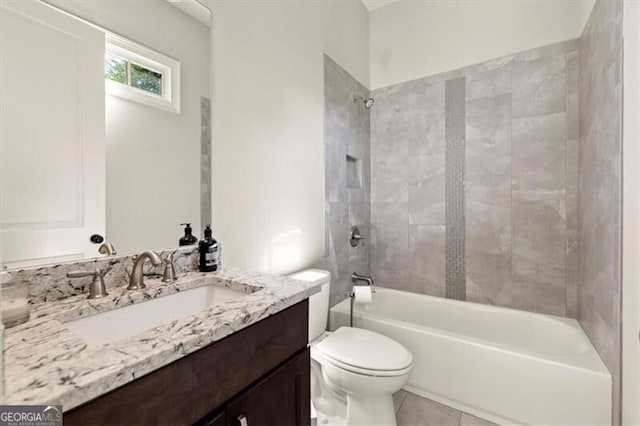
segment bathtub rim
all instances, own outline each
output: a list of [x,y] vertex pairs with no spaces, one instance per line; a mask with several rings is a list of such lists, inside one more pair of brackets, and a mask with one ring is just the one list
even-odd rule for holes
[[[494,350],[513,354],[549,363],[556,364],[585,371],[594,374],[602,375],[611,380],[611,375],[598,353],[577,320],[563,317],[520,310],[511,308],[450,299],[377,286],[375,286],[378,296],[388,292],[393,293],[408,294],[440,303],[456,305],[461,304],[469,304],[477,308],[509,312],[513,312],[520,315],[539,317],[561,323],[571,328],[578,333],[587,345],[587,350],[580,354],[559,355],[537,352],[507,344],[457,333],[428,326],[390,318],[386,318],[356,310],[354,312],[354,319],[360,317],[371,320],[391,323],[392,325],[430,334],[465,343],[480,346]],[[349,316],[350,304],[349,300],[345,299],[330,308],[330,320],[332,311]]]

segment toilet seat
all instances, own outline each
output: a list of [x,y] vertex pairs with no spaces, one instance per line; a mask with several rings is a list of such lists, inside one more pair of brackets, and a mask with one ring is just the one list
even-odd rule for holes
[[369,370],[346,364],[340,362],[331,358],[312,348],[310,356],[321,364],[327,363],[332,365],[337,368],[344,370],[351,373],[372,377],[394,377],[401,376],[408,373],[412,370],[412,365],[409,366],[401,370]]
[[377,377],[391,377],[404,375],[411,371],[412,365],[412,355],[404,346],[387,337],[368,330],[349,327],[342,327],[312,346],[312,357],[317,358],[319,362],[324,361],[344,370],[358,374]]

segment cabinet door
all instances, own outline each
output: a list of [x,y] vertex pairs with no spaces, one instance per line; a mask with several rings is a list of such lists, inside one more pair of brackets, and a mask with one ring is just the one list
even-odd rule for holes
[[310,425],[310,366],[309,349],[305,349],[227,405],[227,421],[229,426],[267,426]]

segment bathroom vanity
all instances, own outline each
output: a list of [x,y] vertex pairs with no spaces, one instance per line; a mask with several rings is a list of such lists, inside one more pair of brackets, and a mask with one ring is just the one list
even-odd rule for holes
[[243,418],[250,424],[307,425],[310,421],[309,373],[310,369],[307,341],[308,302],[305,300],[228,337],[115,390],[65,413],[65,425],[115,424],[121,425],[130,424],[158,425],[163,424],[240,425]]
[[[5,337],[5,404],[40,404],[63,405],[65,425],[114,424],[194,424],[203,425],[310,424],[308,325],[308,297],[320,290],[318,285],[281,276],[229,269],[204,274],[178,268],[177,281],[163,284],[159,278],[147,277],[145,289],[126,290],[126,285],[109,280],[107,298],[88,300],[85,291],[90,282],[66,281],[58,278],[68,269],[79,268],[77,263],[19,271],[18,276],[38,282],[48,281],[47,291],[76,292],[56,300],[42,300],[45,296],[32,294],[31,320],[8,330]],[[123,257],[109,260],[115,269],[119,260],[128,271],[132,259]]]

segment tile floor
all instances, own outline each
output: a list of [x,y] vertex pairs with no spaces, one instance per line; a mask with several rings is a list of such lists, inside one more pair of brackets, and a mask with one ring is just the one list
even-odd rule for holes
[[495,426],[494,423],[484,420],[431,400],[419,396],[403,390],[401,390],[393,395],[397,421],[398,426],[420,426],[424,425],[433,426]]

